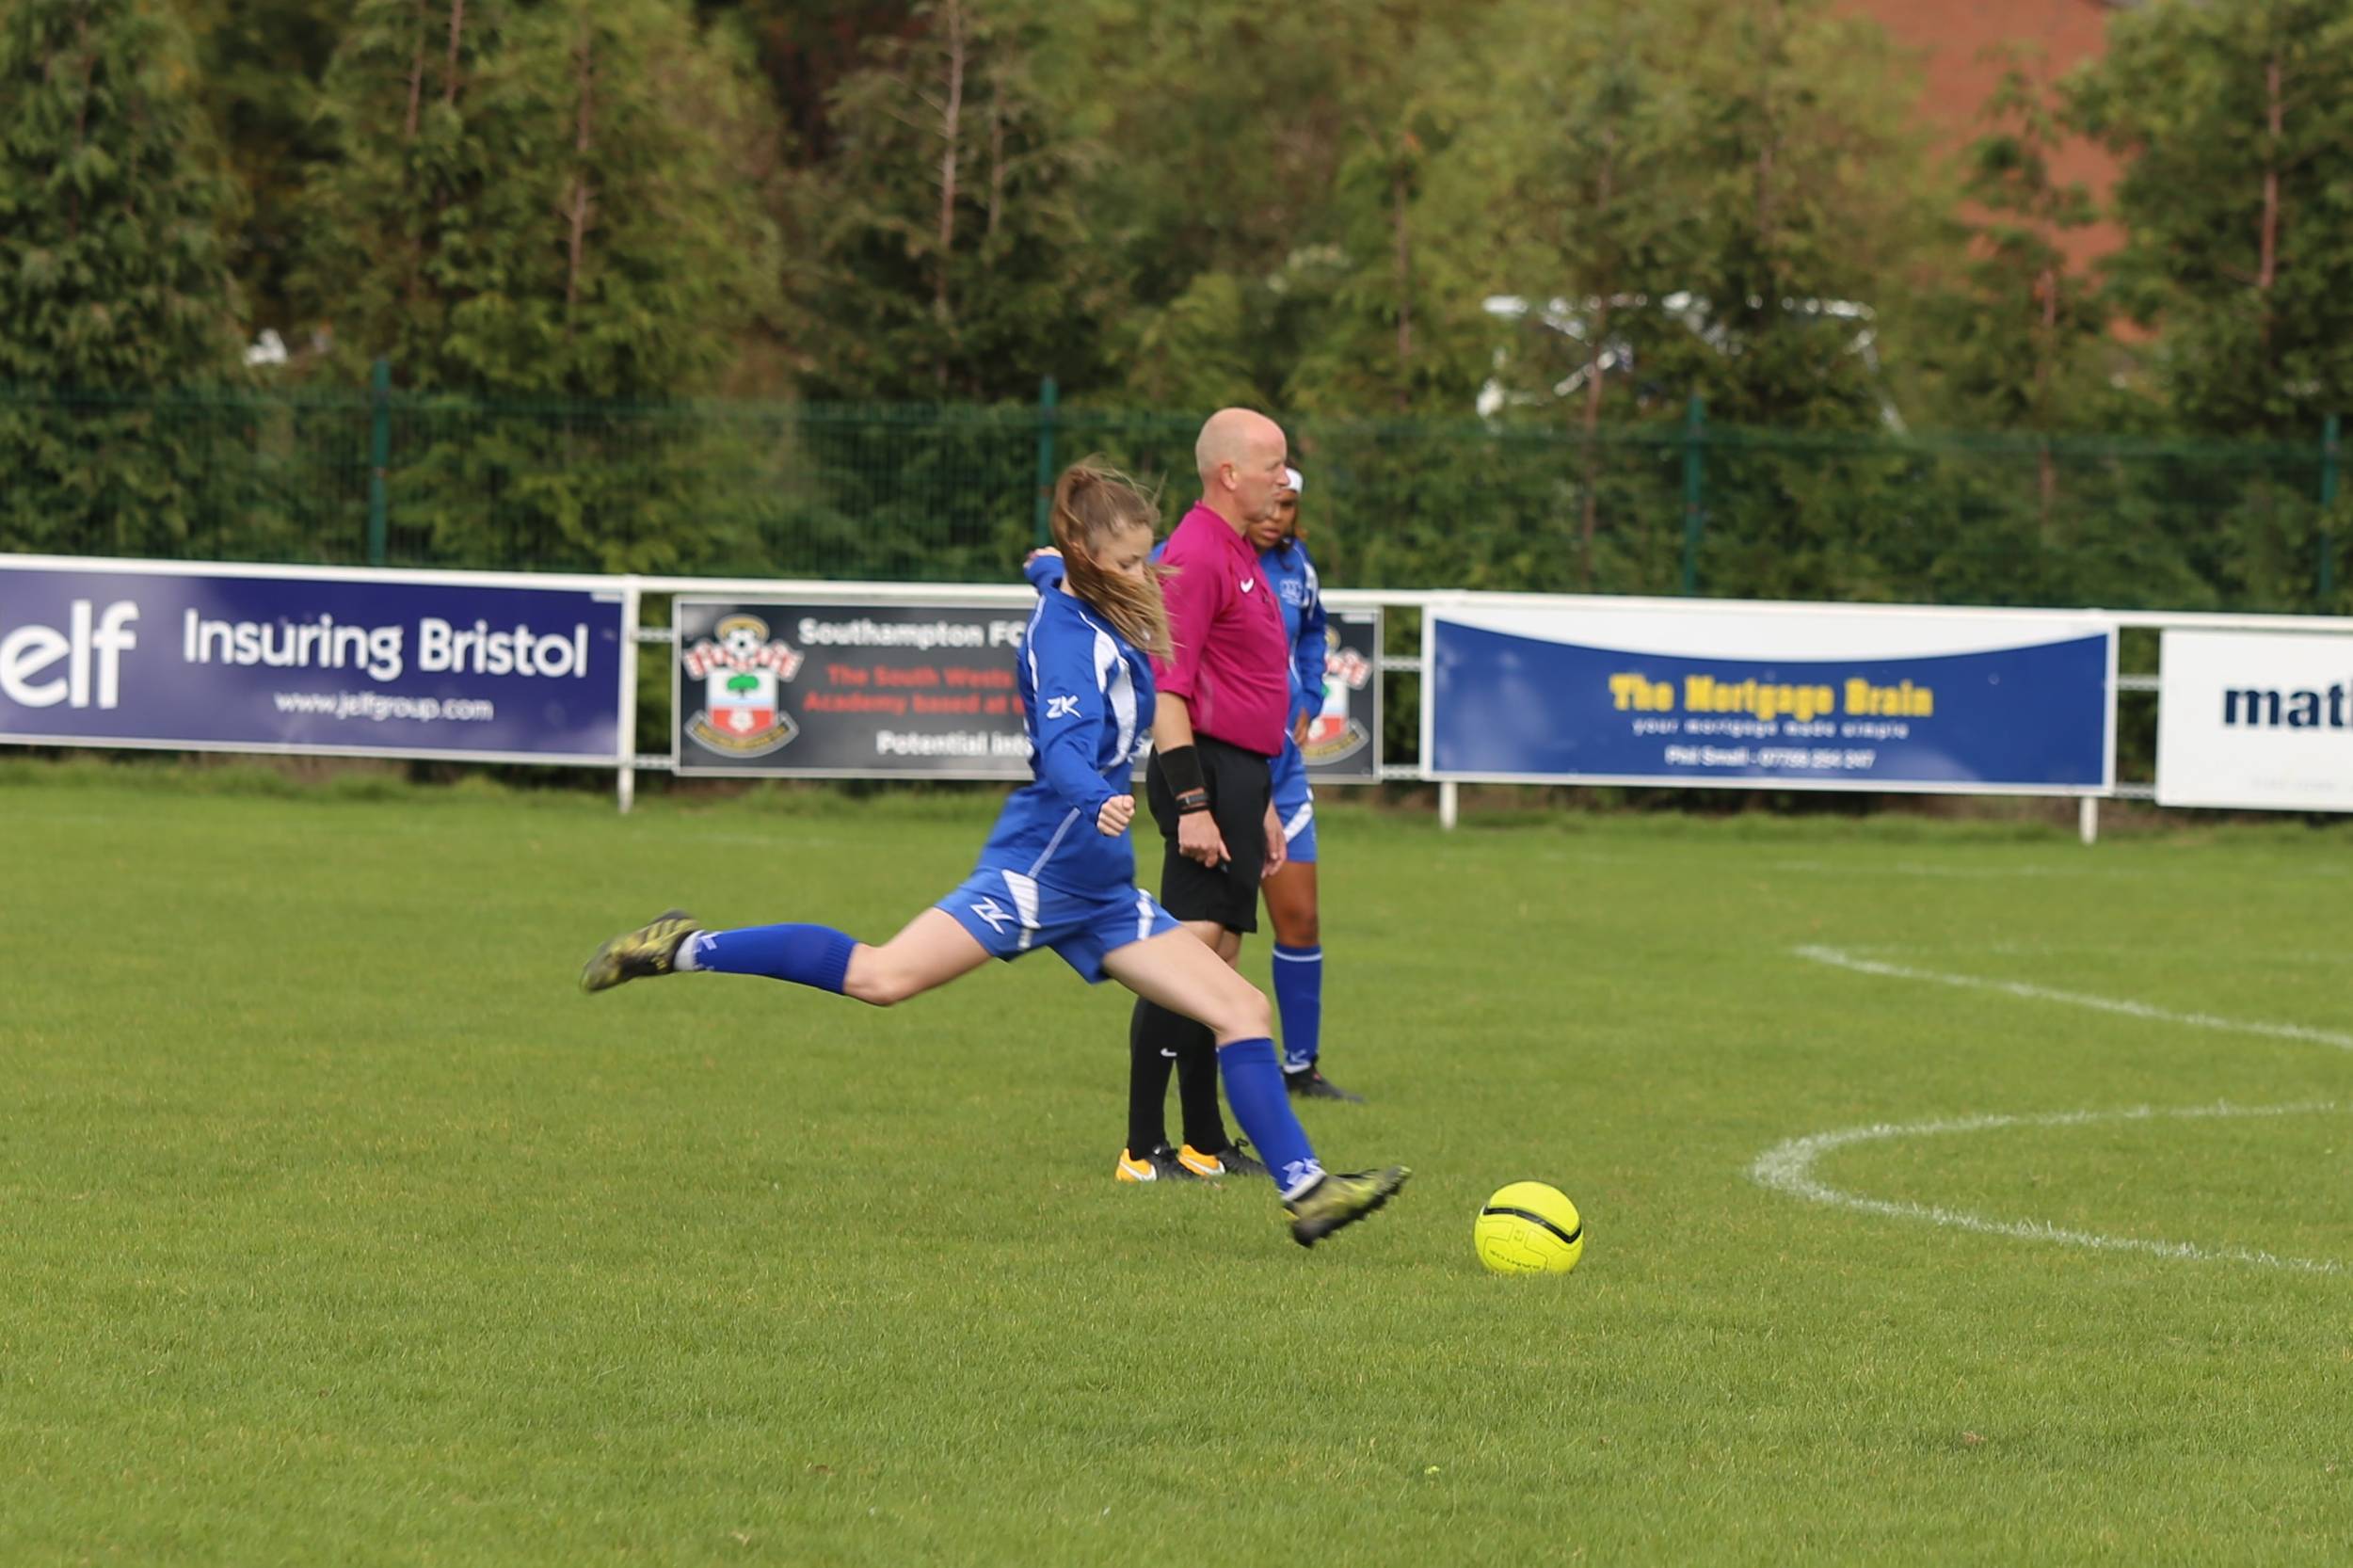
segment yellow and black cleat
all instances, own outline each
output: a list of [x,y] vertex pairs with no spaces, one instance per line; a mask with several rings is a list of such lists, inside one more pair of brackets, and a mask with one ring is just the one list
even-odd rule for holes
[[1412,1174],[1408,1168],[1400,1166],[1370,1172],[1325,1175],[1312,1189],[1286,1205],[1291,1215],[1291,1236],[1302,1247],[1311,1247],[1320,1240],[1379,1210],[1400,1190]]
[[1203,1152],[1188,1143],[1177,1150],[1176,1158],[1186,1170],[1199,1177],[1214,1179],[1229,1175],[1247,1176],[1265,1176],[1269,1169],[1249,1151],[1246,1140],[1237,1139],[1213,1154]]
[[671,909],[645,926],[615,937],[603,944],[584,968],[579,981],[584,991],[595,993],[637,979],[673,973],[675,956],[683,940],[697,928],[692,916],[680,909]]
[[1177,1154],[1162,1142],[1141,1157],[1125,1148],[1115,1167],[1115,1180],[1126,1183],[1179,1182],[1200,1179],[1198,1173],[1180,1160]]

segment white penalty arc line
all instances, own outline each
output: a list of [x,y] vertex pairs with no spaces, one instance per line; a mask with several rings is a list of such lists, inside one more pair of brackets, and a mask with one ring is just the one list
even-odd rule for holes
[[2201,1247],[2187,1243],[2107,1236],[2031,1221],[2000,1221],[1939,1206],[1867,1197],[1831,1187],[1812,1175],[1815,1162],[1833,1150],[1858,1144],[2019,1128],[2074,1127],[2108,1123],[2333,1113],[2345,1109],[2332,1101],[2247,1107],[2225,1104],[2166,1111],[2146,1106],[2119,1111],[1983,1116],[1897,1125],[1882,1124],[1791,1139],[1764,1153],[1750,1168],[1750,1176],[1764,1187],[1810,1202],[1984,1234],[2183,1260],[2234,1262],[2317,1274],[2343,1275],[2353,1270],[2339,1262],[2282,1256],[2251,1249]]
[[2308,1042],[2353,1051],[2353,1035],[2297,1025],[2234,1019],[2205,1014],[2177,1012],[2126,1000],[2067,991],[2027,984],[1930,970],[1864,958],[1838,949],[1822,946],[1801,946],[1794,950],[1797,955],[1811,961],[1868,975],[1929,983],[1961,988],[1988,990],[2025,1000],[2055,1002],[2144,1019],[2214,1031]]

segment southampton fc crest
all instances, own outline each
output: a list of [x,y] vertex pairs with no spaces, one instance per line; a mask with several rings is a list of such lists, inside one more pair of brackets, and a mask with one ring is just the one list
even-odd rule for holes
[[1351,693],[1365,691],[1376,672],[1369,659],[1352,648],[1336,648],[1329,653],[1326,663],[1328,680],[1321,710],[1313,719],[1300,751],[1307,763],[1329,762],[1353,755],[1370,741],[1369,727],[1350,713]]
[[797,736],[798,725],[781,706],[779,685],[794,679],[805,656],[781,640],[772,640],[765,621],[745,613],[722,617],[712,637],[699,640],[680,655],[684,677],[704,683],[704,704],[687,724],[687,734],[712,751],[737,758],[760,757],[779,749]]

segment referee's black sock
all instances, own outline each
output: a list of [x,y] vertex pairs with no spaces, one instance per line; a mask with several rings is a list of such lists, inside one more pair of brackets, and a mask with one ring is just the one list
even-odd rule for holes
[[1214,1036],[1209,1027],[1183,1019],[1192,1033],[1178,1048],[1176,1064],[1182,1123],[1186,1143],[1204,1154],[1217,1154],[1231,1143],[1222,1119],[1220,1104],[1220,1074]]
[[1163,1048],[1175,1050],[1171,1026],[1193,1027],[1190,1021],[1139,998],[1131,1015],[1130,1042],[1130,1071],[1128,1153],[1138,1159],[1145,1158],[1151,1149],[1166,1143],[1165,1103],[1171,1074],[1176,1064],[1173,1055],[1163,1053]]

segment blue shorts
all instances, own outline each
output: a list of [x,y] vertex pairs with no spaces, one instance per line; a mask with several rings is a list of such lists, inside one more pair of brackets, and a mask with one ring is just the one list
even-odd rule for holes
[[1312,793],[1304,759],[1295,741],[1287,737],[1283,751],[1271,762],[1273,807],[1285,833],[1287,859],[1305,864],[1316,863],[1317,847]]
[[1042,885],[1018,872],[982,869],[936,904],[971,934],[991,955],[1007,962],[1037,948],[1050,948],[1091,984],[1105,980],[1104,956],[1121,947],[1180,928],[1178,923],[1145,891],[1131,886],[1096,894],[1077,894]]

